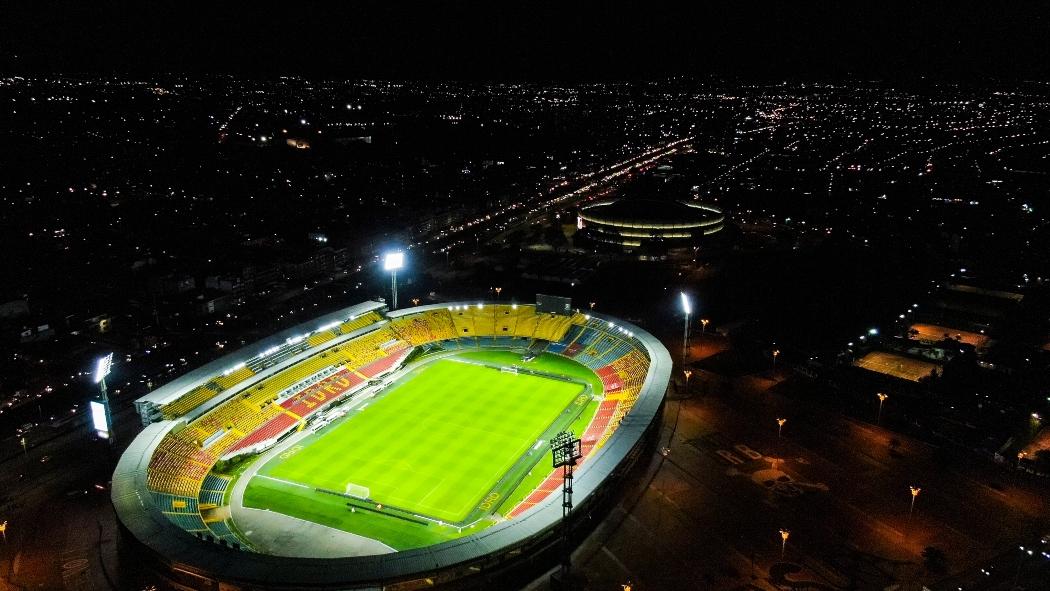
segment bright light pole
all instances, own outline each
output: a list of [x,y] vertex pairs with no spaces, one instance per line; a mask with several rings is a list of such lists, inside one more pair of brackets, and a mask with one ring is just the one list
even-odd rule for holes
[[1,523],[0,524],[0,534],[2,534],[4,543],[6,544],[6,531],[8,523],[6,520]]
[[877,417],[877,424],[881,424],[881,415],[884,401],[888,398],[887,394],[881,392],[876,394],[879,400],[879,405]]
[[912,517],[916,498],[920,493],[922,489],[919,487],[914,486],[910,486],[911,500],[909,512],[909,520]]
[[494,290],[496,294],[496,296],[497,302],[500,298],[500,296],[502,289],[502,287],[495,287]]
[[779,531],[782,541],[782,545],[781,560],[784,561],[786,547],[786,543],[790,535],[790,531],[785,529],[780,529]]
[[779,349],[772,349],[772,373],[771,378],[775,380],[776,360],[780,353]]
[[688,297],[684,292],[680,292],[680,298],[682,307],[684,314],[684,322],[682,360],[684,364],[687,361],[688,353],[689,318],[691,314],[691,303]]
[[778,439],[781,437],[783,424],[784,425],[786,422],[786,418],[777,418],[776,421],[778,425]]
[[391,272],[392,309],[397,309],[397,271],[404,267],[404,253],[400,251],[394,251],[386,254],[384,258],[384,270]]
[[110,374],[113,361],[113,352],[97,359],[93,378],[94,382],[99,386],[100,394],[99,398],[100,402],[92,401],[90,404],[92,408],[92,422],[99,436],[107,439],[112,447],[115,443],[112,416],[105,379]]
[[27,445],[26,439],[23,435],[20,440],[21,445],[23,448],[24,454],[26,458],[28,458]]
[[684,373],[685,379],[685,388],[687,394],[689,390],[689,381],[692,374],[691,370],[686,369],[683,373]]

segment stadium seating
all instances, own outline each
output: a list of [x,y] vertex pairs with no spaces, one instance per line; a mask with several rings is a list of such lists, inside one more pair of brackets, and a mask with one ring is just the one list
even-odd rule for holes
[[241,539],[236,536],[226,521],[217,521],[206,524],[207,525],[215,537],[219,540],[225,541],[229,544],[237,546],[241,546],[245,544]]
[[399,364],[403,359],[407,353],[407,349],[404,348],[391,351],[386,356],[358,369],[359,372],[370,379],[384,373]]
[[174,523],[181,528],[191,533],[200,532],[210,532],[203,520],[199,512],[187,513],[189,512],[165,512],[165,515]]
[[534,306],[519,306],[517,310],[517,316],[513,321],[513,325],[511,329],[515,336],[530,338],[543,338],[536,335],[539,324],[540,317],[536,314]]
[[209,382],[206,384],[195,388],[184,394],[171,403],[164,405],[161,409],[163,416],[167,419],[175,418],[181,416],[203,404],[214,397],[221,391],[221,387],[213,382]]
[[382,317],[376,312],[372,311],[340,324],[338,328],[340,334],[349,334],[364,327],[382,320]]
[[321,332],[315,333],[307,337],[307,341],[310,347],[313,348],[317,347],[336,337],[336,333],[332,330],[326,330]]
[[534,330],[527,334],[520,334],[519,325],[524,318],[535,318],[534,308],[530,306],[506,305],[497,305],[492,307],[494,308],[494,327],[493,334],[496,336],[515,336],[532,338]]
[[226,390],[234,386],[255,374],[251,369],[245,366],[238,369],[226,375],[215,377],[214,381],[222,390]]
[[[648,371],[649,359],[622,330],[603,320],[576,313],[570,316],[536,313],[535,306],[506,304],[431,309],[396,317],[387,322],[378,312],[370,312],[331,329],[311,334],[304,343],[288,350],[283,360],[307,350],[310,356],[236,393],[185,426],[167,433],[156,447],[147,469],[147,484],[164,513],[176,524],[192,533],[206,533],[231,544],[240,542],[232,529],[209,509],[221,505],[231,479],[210,472],[216,461],[230,453],[276,439],[349,390],[399,366],[415,347],[438,347],[448,350],[484,348],[541,350],[571,358],[593,369],[603,384],[604,394],[594,417],[582,436],[585,456],[604,445],[636,401]],[[161,409],[166,419],[181,417],[257,374],[247,365],[192,389]],[[561,486],[550,478],[510,513],[515,516]],[[311,394],[321,392],[319,384],[337,384],[341,391],[325,390],[320,397],[310,398]],[[332,346],[333,338],[357,331],[364,333]],[[210,522],[205,523],[199,511],[204,510]]]
[[218,506],[222,504],[224,494],[230,483],[231,479],[227,477],[213,474],[208,474],[204,479],[198,497],[198,504],[200,508],[207,508],[210,506]]
[[548,347],[548,351],[559,354],[563,353],[570,344],[574,343],[577,338],[583,333],[583,327],[576,325],[572,325],[568,331],[557,342],[551,342]]
[[[278,437],[301,423],[305,419],[348,391],[364,382],[362,378],[346,370],[342,370],[280,403],[280,413],[248,435],[240,439],[231,447],[230,451],[241,450]],[[384,359],[399,359],[395,355]],[[374,363],[383,363],[383,359]]]
[[452,318],[455,329],[455,333],[458,338],[469,337],[474,337],[477,333],[474,320],[474,308],[470,307],[451,311]]
[[446,339],[455,338],[455,328],[448,310],[433,310],[416,315],[397,318],[391,322],[390,327],[402,339],[415,346]]
[[582,320],[582,315],[577,314],[570,317],[552,314],[544,314],[539,315],[537,327],[533,337],[551,341],[558,341],[565,335],[578,315]]

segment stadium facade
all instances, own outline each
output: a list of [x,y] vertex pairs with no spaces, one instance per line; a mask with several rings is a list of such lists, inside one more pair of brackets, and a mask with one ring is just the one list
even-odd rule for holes
[[[343,557],[283,556],[261,552],[238,527],[236,511],[230,511],[231,480],[215,466],[260,452],[280,451],[282,443],[319,421],[330,421],[342,405],[355,405],[424,355],[436,352],[491,349],[519,352],[525,360],[539,353],[569,358],[593,370],[604,391],[594,396],[598,409],[583,435],[585,455],[575,474],[575,501],[569,530],[581,536],[611,503],[656,429],[671,371],[671,358],[658,340],[634,325],[599,314],[539,312],[534,304],[460,302],[389,311],[383,302],[365,302],[293,327],[190,372],[135,402],[145,427],[120,458],[113,477],[112,499],[125,538],[156,572],[177,586],[196,589],[429,588],[437,584],[461,588],[525,579],[555,561],[560,541],[561,495],[542,485],[482,530],[440,543],[381,554],[364,552]],[[325,387],[324,403],[310,405],[302,393]]]
[[581,207],[578,216],[578,227],[588,239],[601,244],[611,245],[629,251],[641,248],[656,248],[665,249],[698,245],[706,238],[723,231],[726,217],[721,209],[713,205],[695,202],[644,198],[629,198],[624,199],[601,201]]

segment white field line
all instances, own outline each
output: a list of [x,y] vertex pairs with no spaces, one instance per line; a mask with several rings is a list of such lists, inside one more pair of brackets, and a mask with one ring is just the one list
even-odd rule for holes
[[312,490],[312,487],[298,483],[269,476],[259,474],[258,477],[295,486]]

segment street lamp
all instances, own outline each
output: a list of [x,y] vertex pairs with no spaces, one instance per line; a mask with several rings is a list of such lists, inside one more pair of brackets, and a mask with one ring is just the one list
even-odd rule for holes
[[780,353],[779,349],[772,349],[772,374],[771,378],[775,380],[775,374],[776,360]]
[[786,423],[786,418],[777,418],[776,421],[778,425],[778,440],[781,436],[782,430],[783,425]]
[[496,294],[497,301],[499,300],[502,289],[502,287],[495,287],[494,290]]
[[6,544],[6,531],[8,523],[7,520],[6,520],[1,523],[0,524],[0,534],[2,534],[4,543]]
[[879,405],[877,417],[877,424],[881,424],[881,415],[884,401],[888,398],[887,394],[880,392],[876,394],[879,400]]
[[421,300],[418,298],[412,298],[411,300],[413,304],[413,306],[418,306]]
[[392,310],[397,308],[397,271],[404,267],[405,259],[404,253],[400,251],[387,253],[384,257],[383,269],[391,273]]
[[922,489],[919,487],[914,486],[910,486],[911,500],[909,512],[909,519],[911,518],[914,509],[915,501]]
[[688,350],[689,318],[691,314],[691,303],[688,297],[684,292],[680,292],[680,298],[682,307],[684,314],[684,322],[683,341],[682,358],[684,364],[687,360]]
[[688,394],[689,385],[689,381],[692,374],[691,370],[686,369],[683,373],[684,373],[685,379],[685,389]]
[[589,303],[590,310],[593,310],[596,305],[596,302],[593,301]]
[[702,338],[700,342],[700,349],[698,354],[702,357],[703,351],[703,339],[706,334],[706,327],[711,320],[705,318],[700,320],[701,325],[702,329]]
[[781,559],[783,562],[785,554],[786,543],[790,535],[790,531],[785,529],[780,529],[779,531],[782,541],[782,546]]

